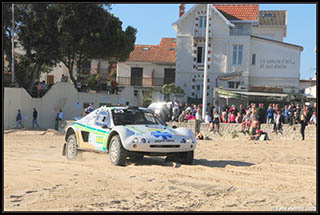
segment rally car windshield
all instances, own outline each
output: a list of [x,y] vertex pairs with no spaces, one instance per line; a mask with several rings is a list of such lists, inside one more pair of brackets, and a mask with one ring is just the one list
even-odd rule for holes
[[165,125],[165,123],[163,122],[156,116],[153,113],[144,111],[137,109],[132,109],[134,110],[128,109],[114,109],[116,110],[112,110],[112,114],[114,123],[116,125],[145,124],[153,125],[158,124]]

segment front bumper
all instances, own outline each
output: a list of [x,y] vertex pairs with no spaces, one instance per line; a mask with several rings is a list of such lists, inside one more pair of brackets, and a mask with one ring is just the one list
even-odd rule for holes
[[166,153],[177,152],[181,152],[192,151],[195,149],[196,145],[195,143],[180,143],[172,142],[168,143],[164,142],[160,143],[131,143],[133,142],[126,144],[125,145],[126,150],[130,151],[143,152],[162,152]]

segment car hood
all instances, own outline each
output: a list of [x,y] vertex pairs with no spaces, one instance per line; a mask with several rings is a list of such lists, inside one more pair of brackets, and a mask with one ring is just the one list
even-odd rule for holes
[[148,138],[159,139],[165,140],[180,137],[184,137],[184,135],[179,134],[176,130],[168,126],[158,125],[126,125],[122,127],[124,127],[127,129],[131,136],[132,135],[143,136]]

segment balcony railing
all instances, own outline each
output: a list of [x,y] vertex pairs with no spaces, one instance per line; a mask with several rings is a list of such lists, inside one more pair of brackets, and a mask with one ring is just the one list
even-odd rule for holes
[[230,36],[247,36],[251,35],[251,32],[247,31],[245,31],[237,29],[230,29]]
[[137,86],[150,87],[157,86],[161,87],[164,83],[164,79],[162,78],[144,78],[126,77],[117,77],[117,81],[120,87],[121,86]]

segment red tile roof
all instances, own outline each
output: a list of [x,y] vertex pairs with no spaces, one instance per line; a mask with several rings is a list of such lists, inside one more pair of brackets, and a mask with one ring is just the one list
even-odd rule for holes
[[257,4],[213,4],[227,19],[232,20],[258,20],[259,10],[259,5]]
[[160,44],[158,45],[135,45],[135,49],[130,53],[130,56],[128,61],[133,62],[131,61],[138,62],[158,62],[175,63],[176,61],[176,47],[175,38],[162,38]]

